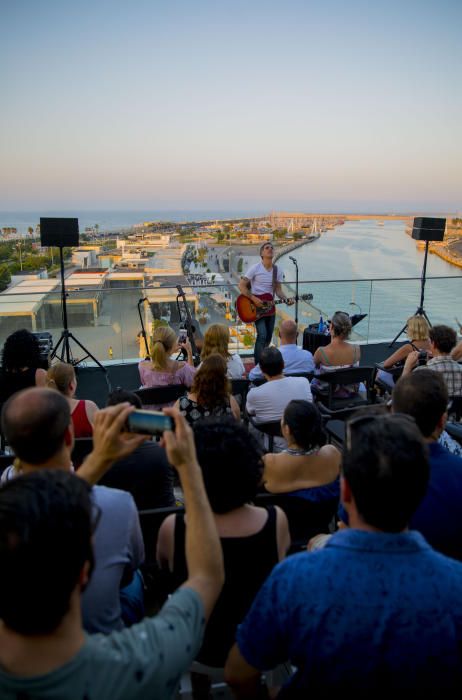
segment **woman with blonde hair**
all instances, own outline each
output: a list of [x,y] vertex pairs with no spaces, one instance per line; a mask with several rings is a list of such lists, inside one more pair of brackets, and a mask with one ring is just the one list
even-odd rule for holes
[[[153,331],[150,344],[150,359],[140,362],[138,366],[142,387],[156,387],[179,384],[190,387],[196,371],[194,367],[191,346],[188,340],[179,344],[175,332],[168,326],[160,326]],[[183,347],[187,354],[187,362],[172,360],[171,355]]]
[[[429,326],[425,318],[420,315],[411,316],[407,321],[406,331],[409,342],[399,348],[383,362],[384,370],[389,369],[398,363],[404,365],[406,359],[409,354],[414,351],[421,351],[430,352],[431,348],[429,334]],[[376,378],[390,388],[393,388],[395,382],[393,376],[390,372],[379,370]]]
[[74,434],[76,438],[91,437],[93,433],[92,426],[98,407],[93,401],[76,399],[75,394],[77,387],[77,381],[73,365],[61,362],[57,362],[48,369],[47,374],[47,386],[60,392],[67,400],[69,404],[71,412],[71,416],[74,428]]
[[240,409],[235,399],[231,394],[231,384],[226,375],[226,360],[218,353],[213,353],[206,358],[197,371],[190,390],[187,395],[180,398],[175,405],[185,417],[192,426],[198,420],[212,416],[216,417],[225,416],[234,416],[235,420],[240,420]]
[[229,329],[226,325],[217,323],[209,326],[205,333],[203,343],[203,348],[201,354],[201,360],[203,361],[213,353],[217,353],[223,357],[227,363],[227,376],[231,379],[241,379],[245,374],[245,369],[242,361],[238,353],[230,354],[229,349],[230,336]]

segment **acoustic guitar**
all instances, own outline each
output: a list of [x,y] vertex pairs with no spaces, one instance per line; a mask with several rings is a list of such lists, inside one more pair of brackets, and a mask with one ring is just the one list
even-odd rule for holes
[[[236,310],[241,322],[248,323],[254,322],[265,316],[270,316],[275,314],[275,305],[283,303],[286,303],[286,300],[274,300],[271,294],[254,295],[263,301],[263,307],[257,307],[250,298],[242,294],[237,297],[235,304]],[[313,294],[304,294],[299,296],[299,300],[310,301],[313,299]],[[295,301],[295,298],[289,299]]]

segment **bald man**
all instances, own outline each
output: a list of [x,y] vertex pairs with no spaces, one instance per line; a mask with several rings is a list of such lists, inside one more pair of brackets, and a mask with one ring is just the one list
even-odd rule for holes
[[[308,351],[297,346],[297,324],[291,319],[286,319],[281,324],[279,330],[280,345],[279,349],[284,359],[284,374],[287,375],[298,373],[305,373],[314,372],[314,368],[313,355]],[[249,377],[250,381],[263,379],[263,374],[258,364],[249,372]]]
[[[95,567],[91,580],[82,597],[82,611],[84,627],[89,632],[100,632],[107,633],[124,628],[120,595],[120,589],[127,585],[144,559],[144,547],[138,513],[132,496],[127,492],[102,486],[93,486],[91,496],[93,503],[102,513],[94,535]],[[28,474],[43,470],[72,471],[71,454],[74,443],[74,434],[69,404],[62,394],[49,389],[31,388],[15,394],[5,403],[2,414],[2,429],[7,441],[20,461],[19,474]],[[134,409],[125,403],[97,412],[95,417],[92,452],[79,470],[79,475],[93,483],[105,472],[114,461],[128,455],[148,438],[142,436],[120,432],[129,413]],[[143,595],[140,587],[138,599]],[[142,604],[137,598],[135,605]]]

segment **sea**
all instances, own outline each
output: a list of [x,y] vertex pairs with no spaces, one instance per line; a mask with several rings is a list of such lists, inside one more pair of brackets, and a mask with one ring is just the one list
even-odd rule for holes
[[[297,260],[299,271],[299,294],[312,293],[314,312],[304,304],[300,304],[299,321],[305,324],[319,321],[319,316],[330,317],[336,310],[343,310],[351,314],[368,314],[355,328],[359,337],[371,341],[392,340],[420,305],[422,290],[422,277],[425,251],[405,232],[405,221],[385,219],[382,226],[375,220],[348,221],[343,225],[322,233],[319,239],[281,257],[278,262],[285,274],[285,279],[295,291],[295,264],[289,259],[289,255]],[[462,318],[462,269],[450,264],[434,254],[428,254],[423,306],[432,324],[445,323],[457,328],[456,317]]]
[[[319,317],[328,318],[337,310],[344,310],[352,314],[367,314],[355,328],[357,338],[371,341],[392,339],[404,326],[407,318],[417,310],[421,302],[424,252],[406,232],[404,220],[384,220],[380,226],[376,219],[351,221],[322,233],[319,239],[303,246],[281,257],[278,263],[285,273],[285,280],[295,293],[295,267],[288,255],[297,259],[299,274],[299,294],[313,293],[312,306],[300,303],[298,311],[300,323],[305,325],[319,321]],[[174,222],[218,220],[266,215],[264,211],[209,210],[113,210],[0,212],[0,228],[14,227],[25,236],[30,225],[35,230],[41,216],[78,217],[80,230],[98,225],[100,231],[114,231],[127,228],[145,221],[170,221]],[[456,317],[462,318],[462,269],[452,265],[431,253],[428,257],[424,290],[424,309],[432,323],[447,323],[457,328]],[[286,307],[288,312],[293,315],[294,307]]]

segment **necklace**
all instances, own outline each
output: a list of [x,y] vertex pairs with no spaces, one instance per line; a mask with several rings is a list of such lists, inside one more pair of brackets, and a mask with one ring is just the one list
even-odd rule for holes
[[314,453],[318,451],[318,448],[312,448],[308,450],[306,450],[299,448],[292,448],[288,447],[282,452],[295,456],[306,456]]

